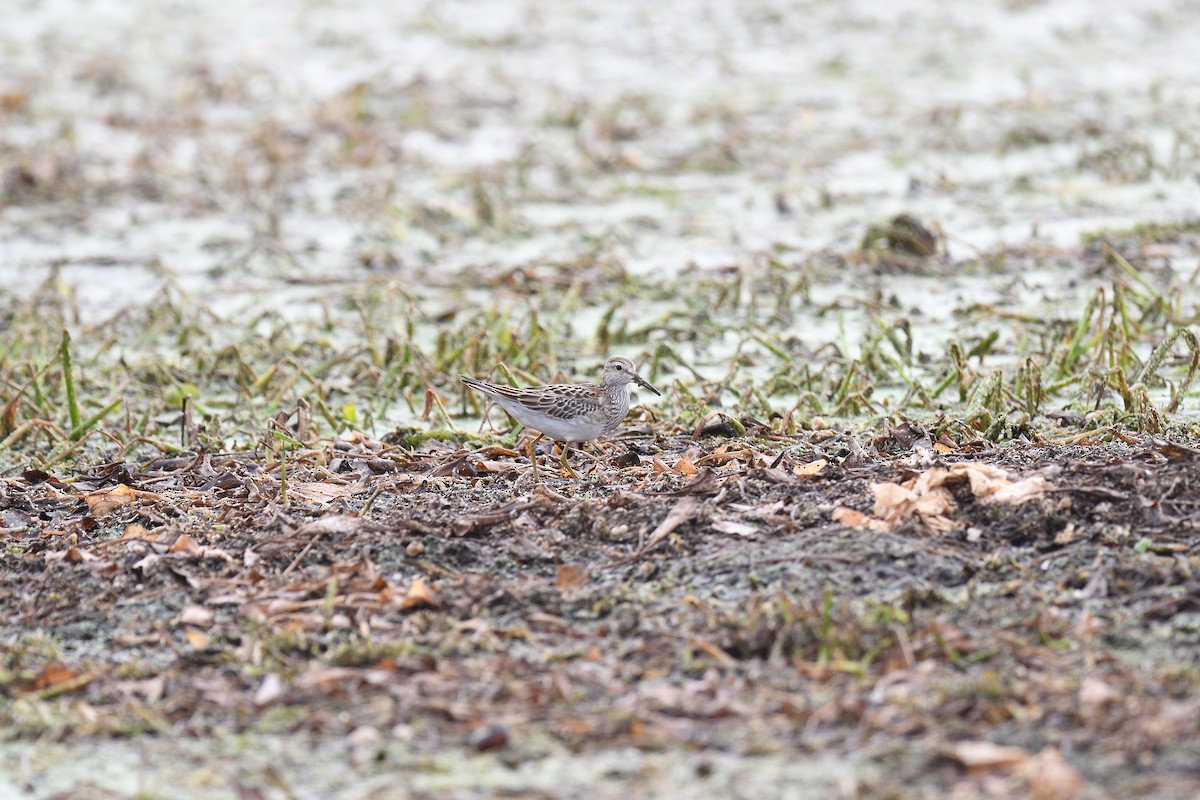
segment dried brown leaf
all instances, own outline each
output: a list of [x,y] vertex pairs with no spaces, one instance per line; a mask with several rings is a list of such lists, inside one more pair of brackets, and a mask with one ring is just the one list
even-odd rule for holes
[[306,523],[296,530],[296,535],[313,536],[324,534],[347,534],[358,530],[362,524],[361,517],[345,514],[324,516]]
[[184,632],[184,637],[192,648],[196,650],[203,650],[207,649],[210,643],[210,637],[206,633],[194,628],[187,628]]
[[157,538],[158,533],[148,529],[140,523],[135,522],[129,525],[125,528],[121,537],[122,540],[139,540],[152,541]]
[[1049,746],[1030,759],[1018,771],[1028,781],[1031,797],[1035,800],[1072,800],[1078,796],[1083,788],[1083,780],[1080,774],[1061,754],[1057,748]]
[[675,470],[664,462],[660,456],[656,454],[652,461],[652,465],[655,472],[665,474],[675,474]]
[[664,519],[651,534],[641,552],[646,552],[654,547],[693,515],[699,503],[695,498],[688,496],[678,500]]
[[212,625],[216,616],[213,611],[205,607],[196,605],[188,605],[182,609],[177,619],[179,624],[201,627],[208,627]]
[[699,470],[695,462],[704,454],[698,448],[692,447],[687,450],[676,462],[674,466],[674,470],[679,473],[689,475],[697,474]]
[[992,465],[973,463],[962,463],[950,467],[950,475],[968,477],[973,495],[982,502],[1011,505],[1019,504],[1040,496],[1053,486],[1043,476],[1037,475],[1014,481],[1006,470]]
[[52,662],[44,667],[23,689],[24,693],[53,691],[58,690],[72,691],[85,685],[89,679],[84,673],[60,662]]
[[1018,747],[999,745],[986,741],[966,741],[955,744],[949,755],[969,772],[980,772],[998,769],[1014,769],[1026,763],[1032,757],[1028,750]]
[[746,537],[756,536],[759,530],[753,525],[731,518],[717,519],[712,523],[712,527],[715,531],[725,534]]
[[558,589],[572,589],[577,588],[583,585],[587,582],[588,578],[586,567],[581,564],[562,564],[557,569],[556,580],[555,584]]
[[800,478],[805,478],[814,477],[823,473],[828,464],[827,459],[819,459],[807,464],[794,466],[792,471],[794,475]]
[[171,553],[184,552],[190,555],[199,555],[201,552],[201,548],[194,538],[187,534],[181,534],[169,548],[167,552]]
[[880,532],[890,531],[891,527],[887,522],[872,517],[859,511],[840,505],[831,512],[831,519],[835,522],[857,529],[868,529]]
[[943,470],[931,469],[914,479],[901,484],[887,482],[872,484],[870,488],[875,496],[874,515],[892,525],[915,516],[938,529],[945,530],[956,525],[947,518],[955,509],[953,498],[943,485],[948,474]]
[[85,496],[84,500],[93,516],[103,516],[123,506],[137,502],[140,493],[125,484],[117,484],[116,486],[96,491]]
[[509,735],[505,726],[498,724],[492,724],[478,727],[471,732],[470,743],[473,748],[481,753],[506,747],[509,742]]
[[310,504],[317,505],[329,504],[339,499],[351,496],[366,489],[362,483],[345,484],[328,481],[303,483],[288,487],[292,496]]
[[440,606],[440,602],[433,588],[421,577],[417,576],[413,580],[405,596],[398,601],[399,610],[405,611],[421,608],[436,608]]
[[662,495],[685,495],[694,494],[699,495],[714,494],[720,490],[721,480],[715,471],[705,466],[692,479],[678,489],[672,492],[663,492]]

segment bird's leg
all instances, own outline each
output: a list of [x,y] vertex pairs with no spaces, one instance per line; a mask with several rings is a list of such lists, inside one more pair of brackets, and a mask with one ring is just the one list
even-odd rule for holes
[[567,456],[569,449],[569,443],[564,440],[561,444],[562,449],[560,454],[561,474],[564,478],[569,477],[579,481],[579,476],[569,465],[567,461]]
[[540,434],[527,445],[527,454],[530,460],[532,466],[533,476],[535,482],[539,480],[539,476],[536,455],[536,444],[543,438],[544,434],[538,433]]

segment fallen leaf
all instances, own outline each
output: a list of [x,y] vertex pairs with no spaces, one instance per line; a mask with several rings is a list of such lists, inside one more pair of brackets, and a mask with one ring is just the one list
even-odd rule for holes
[[191,555],[197,555],[201,552],[201,548],[194,538],[187,534],[181,534],[172,545],[168,549],[169,553],[185,552]]
[[882,520],[876,519],[859,511],[842,506],[838,506],[831,514],[831,519],[835,522],[857,529],[868,529],[880,532],[890,531],[890,525]]
[[582,564],[564,564],[557,567],[556,584],[556,588],[563,589],[570,589],[577,588],[585,583],[588,577],[586,569]]
[[1031,795],[1034,800],[1072,800],[1078,796],[1083,787],[1083,780],[1080,774],[1070,763],[1066,761],[1057,748],[1051,746],[1044,749],[1025,763],[1018,772],[1028,781]]
[[716,531],[723,534],[747,537],[757,535],[758,529],[753,525],[733,519],[727,518],[714,521],[711,527]]
[[881,529],[867,518],[835,509],[833,520],[861,529],[889,530],[902,521],[915,518],[934,531],[945,532],[963,527],[963,523],[952,518],[957,505],[946,485],[948,481],[965,478],[969,482],[973,495],[983,504],[1019,504],[1040,496],[1052,487],[1044,477],[1035,475],[1015,482],[1004,469],[986,464],[955,464],[949,469],[931,468],[902,483],[886,482],[871,484],[875,499],[874,510],[875,521],[884,524]]
[[440,603],[433,588],[429,586],[423,578],[419,576],[414,578],[405,596],[398,601],[399,610],[405,611],[420,608],[439,608]]
[[70,547],[66,553],[65,560],[72,563],[80,563],[86,561],[92,561],[97,560],[100,558],[89,551],[81,550],[77,547]]
[[277,674],[272,672],[267,674],[253,696],[253,703],[260,707],[271,704],[283,696],[286,688],[282,680]]
[[1078,698],[1081,705],[1097,705],[1104,704],[1119,698],[1119,693],[1102,680],[1093,676],[1089,676],[1082,681],[1078,694]]
[[683,497],[674,504],[664,519],[651,534],[642,550],[644,552],[650,550],[692,516],[699,504],[694,497]]
[[474,461],[474,466],[477,471],[492,474],[507,474],[517,472],[521,470],[520,466],[510,461],[482,460]]
[[479,727],[472,731],[470,738],[470,744],[476,751],[485,752],[505,747],[509,742],[509,735],[507,729],[502,724],[492,724]]
[[23,693],[55,691],[72,691],[80,688],[90,681],[90,677],[79,671],[60,662],[52,662],[44,667],[23,689]]
[[695,460],[703,455],[699,449],[694,447],[688,449],[676,462],[674,466],[674,470],[679,473],[690,475],[696,474],[699,470],[695,464]]
[[150,530],[140,523],[132,523],[125,528],[120,540],[143,540],[152,541],[157,537],[157,533]]
[[208,627],[212,625],[215,616],[214,612],[207,608],[196,605],[188,605],[183,608],[178,617],[178,623],[188,625],[200,627]]
[[968,477],[973,495],[982,502],[1013,505],[1022,503],[1039,496],[1052,487],[1048,480],[1038,474],[1015,482],[1006,470],[992,465],[973,463],[959,463],[950,468],[951,475]]
[[807,464],[795,466],[792,471],[798,477],[813,477],[821,474],[825,469],[828,463],[827,459],[819,459]]
[[288,487],[291,495],[308,503],[316,505],[328,504],[338,499],[351,496],[365,488],[361,483],[345,484],[326,481],[305,483]]
[[196,650],[205,650],[209,646],[210,638],[207,634],[194,628],[187,628],[184,632],[184,637],[192,648]]
[[872,484],[870,488],[875,496],[874,514],[892,527],[899,522],[915,517],[937,529],[944,530],[956,526],[948,515],[954,511],[955,505],[949,490],[942,485],[947,477],[945,470],[935,469],[928,470],[917,477],[902,484],[888,482]]
[[86,495],[84,499],[92,515],[97,517],[105,515],[120,507],[136,502],[140,493],[125,484],[119,484],[110,488],[99,490]]
[[705,466],[692,479],[675,491],[659,493],[663,495],[713,494],[719,491],[721,480],[715,471]]
[[301,526],[295,531],[295,535],[314,536],[325,534],[345,534],[354,532],[361,527],[363,521],[358,517],[346,514],[326,516],[313,520]]
[[723,666],[733,666],[737,661],[727,652],[715,644],[699,637],[693,637],[690,642],[694,647],[707,655],[719,664]]
[[1079,535],[1074,522],[1069,522],[1064,528],[1055,535],[1054,543],[1062,545],[1071,543],[1077,539]]
[[961,765],[969,772],[979,772],[997,769],[1013,769],[1027,762],[1032,755],[1026,750],[1018,747],[998,745],[985,741],[967,741],[957,743],[951,750],[950,757]]
[[666,464],[659,455],[655,455],[652,461],[652,465],[655,472],[666,474],[675,474],[675,470]]

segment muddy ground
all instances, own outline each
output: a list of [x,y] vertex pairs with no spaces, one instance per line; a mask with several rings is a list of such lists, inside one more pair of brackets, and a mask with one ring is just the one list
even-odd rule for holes
[[[865,444],[834,436],[638,441],[631,456],[603,456],[581,482],[552,477],[534,485],[527,466],[503,454],[478,462],[460,451],[429,454],[343,445],[325,470],[293,465],[292,494],[342,493],[332,505],[280,504],[279,481],[243,458],[174,459],[133,472],[109,465],[66,485],[41,473],[6,481],[6,517],[34,516],[57,529],[27,534],[24,555],[7,555],[0,599],[22,642],[7,655],[5,724],[12,733],[53,742],[148,735],[257,751],[257,737],[310,741],[324,752],[311,767],[282,752],[280,764],[256,754],[237,776],[209,776],[225,791],[310,796],[311,781],[331,792],[343,770],[362,778],[341,796],[391,796],[370,779],[381,774],[413,796],[443,796],[428,772],[463,797],[512,789],[555,797],[709,791],[737,796],[907,796],[1191,797],[1200,786],[1196,655],[1200,642],[1200,583],[1195,528],[1200,453],[1161,441],[995,449],[968,442],[939,453],[905,433]],[[950,482],[952,527],[938,532],[914,516],[887,530],[858,530],[829,521],[838,506],[874,513],[872,486],[960,463],[1001,465],[1012,477],[1045,476],[1047,490],[1014,507],[980,502],[965,478]],[[646,753],[602,770],[547,778],[539,762],[557,763],[566,751],[590,765],[604,753]],[[32,792],[57,783],[47,764],[9,755],[9,767]],[[1014,749],[975,756],[965,747],[989,741]],[[167,791],[150,758],[145,791]]]
[[[249,6],[144,0],[14,0],[0,9],[0,796],[41,798],[688,797],[847,798],[1195,798],[1200,790],[1200,537],[1197,533],[1200,281],[1198,9],[1188,2],[783,2],[258,2]],[[537,482],[523,451],[531,436],[457,382],[460,373],[518,385],[591,378],[609,354],[630,356],[663,396],[639,397],[620,436],[571,455],[580,480],[560,478],[545,443]]]

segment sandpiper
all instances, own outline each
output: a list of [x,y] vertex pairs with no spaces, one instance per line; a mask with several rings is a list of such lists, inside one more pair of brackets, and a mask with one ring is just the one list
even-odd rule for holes
[[589,441],[614,432],[624,420],[630,405],[630,383],[635,383],[660,396],[660,392],[637,373],[634,363],[625,357],[613,357],[606,362],[600,382],[596,384],[554,384],[521,389],[497,385],[460,375],[460,379],[464,384],[485,394],[496,402],[521,424],[539,432],[539,436],[530,443],[528,452],[536,478],[537,466],[534,446],[544,435],[563,443],[561,458],[563,473],[578,478],[566,461],[568,443]]

